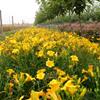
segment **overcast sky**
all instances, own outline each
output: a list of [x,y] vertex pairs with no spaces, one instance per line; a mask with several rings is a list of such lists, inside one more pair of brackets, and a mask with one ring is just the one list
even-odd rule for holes
[[11,16],[14,16],[14,22],[16,23],[20,22],[18,23],[22,23],[22,20],[24,20],[24,22],[29,23],[33,23],[35,18],[36,11],[38,10],[38,6],[36,2],[36,0],[0,0],[0,10],[2,10],[2,14],[3,24],[7,24],[11,23]]

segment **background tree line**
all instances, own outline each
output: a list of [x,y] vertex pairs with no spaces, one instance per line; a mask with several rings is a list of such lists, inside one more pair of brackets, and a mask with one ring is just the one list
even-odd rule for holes
[[[96,12],[95,14],[100,17],[100,8],[98,4],[98,7],[94,10],[94,9],[93,6],[94,8],[93,4],[94,5],[96,1],[98,1],[99,4],[100,2],[100,0],[40,0],[36,0],[40,7],[39,11],[36,13],[35,24],[37,24],[45,22],[49,20],[51,20],[57,18],[59,16],[64,17],[69,16],[69,19],[67,20],[71,20],[71,18],[73,15],[78,17],[74,20],[78,19],[79,21],[81,18],[81,16],[84,12],[84,14],[93,10]],[[96,19],[95,17],[94,19]],[[98,17],[97,19],[99,19]]]

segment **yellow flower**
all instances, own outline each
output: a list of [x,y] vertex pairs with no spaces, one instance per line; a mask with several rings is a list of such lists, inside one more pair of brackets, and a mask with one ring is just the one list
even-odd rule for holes
[[79,60],[77,56],[76,55],[72,55],[71,58],[72,61],[74,62],[78,62]]
[[77,82],[79,85],[81,82],[81,78],[79,78]]
[[11,88],[15,85],[14,84],[10,82],[9,85],[10,89]]
[[100,60],[100,56],[96,59]]
[[62,70],[56,67],[53,69],[56,70],[58,75],[61,76],[65,75],[66,73]]
[[22,72],[20,72],[20,80],[23,81],[24,81],[25,77],[24,75],[26,75]]
[[88,70],[89,74],[93,77],[94,77],[93,69],[93,65],[89,65],[88,68],[89,66]]
[[31,81],[36,79],[34,78],[27,73],[24,74],[27,76],[25,80],[25,82]]
[[3,48],[0,44],[0,52]]
[[70,76],[69,75],[62,77],[60,76],[58,77],[61,83],[63,83],[69,79],[70,79]]
[[22,96],[18,99],[20,100],[23,100],[24,96]]
[[1,53],[3,49],[3,48],[0,44],[0,55]]
[[9,84],[9,90],[11,96],[13,93],[13,87],[14,85],[11,81]]
[[56,90],[60,89],[60,82],[58,80],[54,79],[50,81],[49,86],[53,91],[58,91]]
[[12,69],[8,69],[7,71],[10,76],[12,74],[16,72]]
[[30,50],[30,46],[29,43],[23,43],[22,48],[24,51],[29,51]]
[[49,51],[48,50],[47,55],[52,56],[54,56],[55,52],[53,51]]
[[41,72],[42,73],[37,73],[36,78],[40,80],[44,79],[45,73]]
[[38,44],[39,43],[39,39],[37,37],[33,37],[35,38],[32,38],[32,46],[34,46]]
[[92,76],[93,78],[94,76],[93,69],[93,65],[89,65],[88,68],[88,70],[82,69],[82,73],[86,73]]
[[38,73],[42,73],[46,71],[46,69],[41,69],[36,72]]
[[41,100],[39,98],[40,96],[44,96],[46,94],[42,91],[38,92],[32,90],[31,93],[30,98],[26,100]]
[[38,52],[37,55],[38,57],[42,57],[44,54],[43,50],[42,50]]
[[54,91],[51,89],[47,89],[47,93],[46,94],[47,100],[61,100],[61,99],[60,95],[56,94],[55,91]]
[[82,97],[86,94],[87,90],[88,89],[84,88],[81,93],[80,96]]
[[56,52],[55,54],[56,58],[58,56],[58,52]]
[[13,77],[16,83],[18,84],[19,82],[18,78],[18,74],[14,74]]
[[75,85],[73,84],[73,80],[68,80],[65,84],[63,88],[62,89],[62,90],[66,90],[67,91],[72,95],[74,95],[78,90],[80,86],[79,85]]
[[16,44],[16,40],[15,39],[11,39],[10,42],[11,43]]
[[13,49],[12,52],[14,54],[18,54],[19,53],[19,49]]
[[52,61],[48,59],[46,62],[46,66],[52,68],[54,65],[54,61]]
[[65,84],[63,88],[61,89],[66,90],[67,88],[68,87],[73,86],[73,82],[72,84],[73,80],[68,80]]
[[84,69],[82,69],[82,73],[86,73],[88,72]]
[[99,41],[100,39],[100,38],[95,38]]
[[50,49],[54,47],[56,43],[55,41],[50,41],[42,43],[44,44],[43,47],[43,48]]
[[88,78],[85,74],[84,77],[81,82],[83,82],[87,80]]

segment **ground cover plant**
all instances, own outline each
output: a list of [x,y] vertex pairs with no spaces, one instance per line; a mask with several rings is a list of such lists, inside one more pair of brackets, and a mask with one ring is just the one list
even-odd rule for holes
[[24,29],[17,32],[16,33],[6,37],[5,40],[0,42],[0,100],[90,100],[96,100],[100,99],[100,47],[98,44],[90,42],[88,39],[79,36],[75,33],[69,32],[60,32],[43,28],[27,28],[29,29]]

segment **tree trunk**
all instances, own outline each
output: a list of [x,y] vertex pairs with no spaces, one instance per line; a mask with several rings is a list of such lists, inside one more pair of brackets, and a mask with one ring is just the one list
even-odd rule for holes
[[78,15],[79,19],[80,29],[80,34],[78,35],[82,35],[82,26],[81,19],[81,15]]

